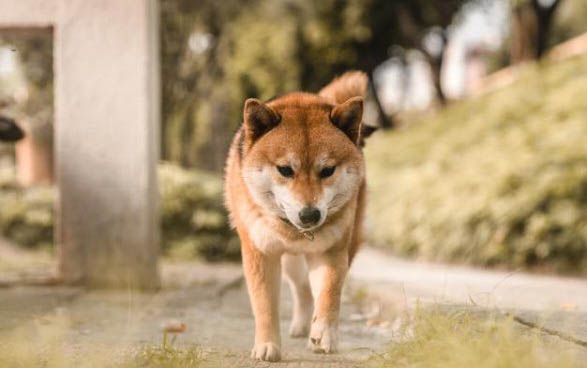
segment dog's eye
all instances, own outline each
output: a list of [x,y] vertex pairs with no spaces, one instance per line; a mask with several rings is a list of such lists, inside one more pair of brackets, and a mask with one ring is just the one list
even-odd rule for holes
[[282,176],[289,178],[294,176],[294,170],[290,167],[292,166],[277,166],[277,169]]
[[332,176],[335,171],[336,167],[337,166],[332,166],[328,167],[325,167],[321,170],[319,174],[320,178],[326,178]]

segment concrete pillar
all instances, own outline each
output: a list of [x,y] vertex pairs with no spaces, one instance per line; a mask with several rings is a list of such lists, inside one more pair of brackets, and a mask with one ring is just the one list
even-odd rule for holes
[[0,32],[30,28],[52,28],[55,39],[54,61],[56,127],[55,134],[56,173],[59,192],[57,235],[59,254],[59,269],[62,279],[69,283],[83,283],[91,287],[158,288],[157,260],[159,245],[158,197],[156,167],[159,156],[159,110],[158,0],[0,0]]
[[21,28],[28,28],[32,27],[45,28],[53,26],[55,22],[56,13],[59,1],[53,0],[0,0],[0,29]]
[[56,171],[60,197],[58,213],[60,220],[58,232],[60,248],[60,270],[63,277],[70,282],[83,281],[90,286],[152,288],[159,287],[156,264],[159,248],[158,198],[156,168],[159,155],[158,121],[159,117],[158,12],[156,0],[60,0],[55,37],[56,113]]

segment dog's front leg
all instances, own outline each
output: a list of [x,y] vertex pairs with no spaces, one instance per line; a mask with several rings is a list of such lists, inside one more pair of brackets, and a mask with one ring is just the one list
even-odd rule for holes
[[281,277],[280,255],[267,255],[262,253],[251,244],[243,244],[242,250],[243,254],[243,265],[250,299],[255,319],[255,344],[251,354],[252,358],[268,361],[280,361],[279,305],[279,300]]
[[342,288],[348,268],[348,251],[344,248],[332,250],[322,254],[312,254],[307,256],[310,272],[310,283],[315,302],[315,306],[309,338],[308,345],[314,352],[325,353],[331,353],[337,351],[337,339],[338,321]]

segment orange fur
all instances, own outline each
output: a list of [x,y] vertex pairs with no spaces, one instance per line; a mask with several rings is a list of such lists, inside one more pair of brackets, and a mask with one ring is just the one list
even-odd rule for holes
[[[232,222],[241,240],[243,266],[255,320],[255,345],[251,356],[257,359],[273,361],[280,359],[279,319],[278,315],[281,261],[284,256],[283,270],[291,286],[294,299],[294,320],[289,332],[294,336],[309,334],[309,346],[315,351],[328,353],[336,350],[336,333],[342,286],[349,266],[361,242],[361,231],[365,201],[364,159],[359,146],[362,111],[362,98],[365,92],[367,79],[362,72],[350,72],[337,79],[320,91],[319,95],[304,93],[293,93],[265,103],[250,98],[245,104],[243,126],[235,136],[230,150],[226,168],[225,198]],[[305,206],[313,206],[319,209],[320,223],[307,232],[298,222],[297,211]],[[287,166],[293,171],[291,177],[286,177],[277,170],[276,166]],[[320,176],[325,167],[335,167],[330,177]],[[311,284],[313,299],[309,298]]]

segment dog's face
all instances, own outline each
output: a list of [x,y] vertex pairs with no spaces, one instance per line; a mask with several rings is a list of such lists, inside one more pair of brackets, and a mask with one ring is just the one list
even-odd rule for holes
[[266,105],[257,100],[248,100],[245,109],[245,144],[248,148],[243,160],[243,178],[254,201],[268,213],[288,221],[300,231],[311,231],[317,229],[333,214],[340,210],[357,194],[364,177],[364,163],[362,153],[358,147],[360,126],[362,115],[362,100],[356,97],[342,104],[333,106],[316,97],[305,95],[292,95]]

